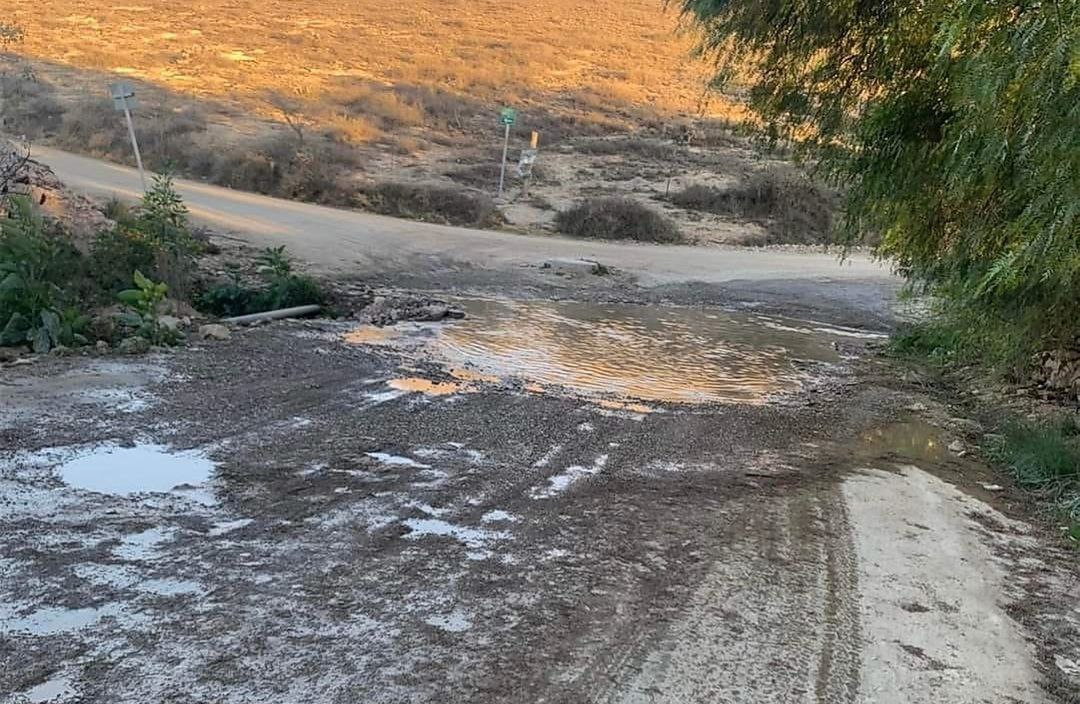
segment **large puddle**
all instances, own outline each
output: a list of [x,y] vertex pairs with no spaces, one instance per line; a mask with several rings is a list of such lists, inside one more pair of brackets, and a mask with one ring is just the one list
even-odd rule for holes
[[171,451],[166,447],[150,444],[128,447],[106,444],[76,456],[63,464],[59,470],[61,478],[66,484],[77,488],[106,494],[125,495],[148,492],[169,492],[179,487],[191,487],[205,483],[210,477],[215,464],[199,451]]
[[[871,336],[859,331],[770,317],[688,308],[537,301],[524,302],[474,299],[461,302],[469,312],[466,320],[437,327],[422,350],[454,371],[464,369],[499,378],[518,378],[541,388],[558,387],[582,394],[674,403],[733,402],[760,402],[772,394],[797,390],[807,378],[806,363],[835,363],[841,360],[833,344],[841,338]],[[398,331],[362,328],[346,336],[346,340],[359,344],[391,344],[410,335],[407,328]]]

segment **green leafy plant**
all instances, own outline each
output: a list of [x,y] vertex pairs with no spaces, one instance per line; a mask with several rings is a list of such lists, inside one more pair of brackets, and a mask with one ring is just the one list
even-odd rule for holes
[[206,290],[196,299],[200,308],[214,315],[225,317],[239,316],[253,311],[255,299],[259,296],[259,290],[247,287],[241,283],[238,272],[232,270],[229,281],[211,287]]
[[74,255],[71,247],[63,243],[56,232],[51,231],[29,200],[23,197],[10,197],[7,207],[7,216],[0,221],[0,345],[29,344],[35,352],[44,353],[59,345],[85,344],[86,340],[81,333],[84,323],[78,315],[65,310],[65,295],[61,284],[71,272]]
[[138,230],[118,224],[116,227],[100,232],[95,239],[89,257],[89,274],[96,285],[111,298],[115,294],[131,285],[133,271],[146,272],[153,276],[157,277],[158,252],[152,240]]
[[200,307],[213,314],[228,317],[306,305],[323,305],[327,297],[312,277],[295,273],[284,246],[266,249],[259,255],[258,271],[265,283],[260,287],[244,286],[237,272],[233,272],[230,281],[209,288],[198,299]]
[[139,271],[135,271],[132,278],[136,288],[123,290],[117,294],[117,299],[127,307],[119,319],[122,325],[133,329],[133,334],[143,338],[156,345],[175,345],[180,339],[179,333],[161,323],[157,314],[158,305],[164,300],[168,292],[167,284],[154,282],[146,277]]
[[154,178],[153,186],[145,194],[133,229],[148,241],[155,251],[155,273],[167,284],[169,289],[175,296],[186,297],[190,289],[195,269],[194,259],[199,247],[191,234],[187,217],[188,211],[180,196],[176,191],[171,173],[166,171]]

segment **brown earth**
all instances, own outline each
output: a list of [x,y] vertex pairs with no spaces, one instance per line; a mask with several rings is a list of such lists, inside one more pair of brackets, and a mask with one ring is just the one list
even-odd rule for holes
[[[675,11],[644,0],[601,9],[563,1],[521,10],[491,2],[423,3],[400,7],[368,0],[358,3],[322,3],[299,8],[291,3],[229,3],[212,5],[152,2],[130,7],[98,3],[50,2],[47,13],[25,1],[15,5],[14,20],[26,29],[26,37],[0,72],[32,76],[37,122],[9,124],[8,129],[35,132],[37,140],[130,163],[131,159],[120,119],[103,95],[106,84],[122,78],[134,82],[140,100],[136,121],[151,168],[173,161],[189,174],[238,188],[262,189],[252,165],[239,165],[253,153],[276,151],[268,142],[304,136],[326,152],[316,159],[331,184],[287,186],[287,196],[371,208],[363,193],[372,183],[420,183],[489,196],[496,196],[502,132],[496,117],[501,106],[513,105],[520,113],[511,135],[508,190],[498,204],[510,229],[550,233],[555,212],[585,198],[625,195],[670,215],[693,243],[758,243],[769,241],[770,221],[784,213],[716,212],[675,204],[668,196],[688,186],[736,186],[764,170],[783,185],[788,166],[759,152],[726,127],[749,119],[738,101],[704,92],[709,66],[690,54],[694,36],[678,32]],[[514,166],[533,129],[540,132],[540,154],[527,194]],[[780,241],[816,242],[826,235],[819,224],[782,233]],[[405,215],[439,218],[417,206]],[[234,153],[226,164],[212,163],[223,153]]]

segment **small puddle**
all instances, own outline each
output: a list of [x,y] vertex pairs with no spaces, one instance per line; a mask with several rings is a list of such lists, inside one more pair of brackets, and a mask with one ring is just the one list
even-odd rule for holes
[[150,492],[168,492],[178,487],[203,484],[208,481],[215,464],[199,451],[173,451],[163,446],[150,444],[122,447],[112,444],[105,444],[65,462],[59,469],[61,479],[70,486],[89,491],[118,495],[127,495]]
[[868,431],[861,437],[861,446],[857,449],[856,456],[862,460],[873,460],[886,459],[911,462],[926,466],[936,466],[953,457],[947,448],[947,441],[943,440],[943,430],[921,420],[909,420],[895,423]]
[[458,633],[470,630],[472,623],[467,613],[461,610],[454,610],[448,614],[429,616],[425,621],[428,625],[450,633]]
[[433,396],[441,396],[455,394],[461,389],[459,384],[452,382],[436,382],[418,377],[391,379],[388,384],[393,390],[415,393],[420,393]]
[[440,395],[467,390],[470,384],[510,378],[522,379],[531,393],[554,387],[590,396],[605,396],[644,402],[620,404],[620,408],[638,413],[650,412],[649,402],[693,403],[714,402],[763,402],[769,395],[798,390],[809,377],[803,362],[833,364],[841,361],[833,343],[843,337],[875,337],[870,333],[772,317],[687,308],[566,302],[471,299],[460,301],[469,314],[465,320],[440,326],[387,332],[365,327],[345,336],[345,341],[361,344],[397,344],[403,348],[420,349],[444,364],[456,382],[434,382],[419,378],[395,379],[388,383],[394,389]]
[[31,704],[42,704],[73,696],[75,693],[72,679],[65,675],[60,675],[39,684],[25,691],[22,696]]
[[96,623],[105,617],[122,615],[125,611],[120,604],[110,603],[99,607],[68,609],[57,607],[46,607],[22,616],[7,614],[0,608],[0,632],[9,633],[26,633],[37,636],[45,636],[76,631]]

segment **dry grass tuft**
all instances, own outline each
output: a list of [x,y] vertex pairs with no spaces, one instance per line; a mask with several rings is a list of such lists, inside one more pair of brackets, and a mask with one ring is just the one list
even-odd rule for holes
[[606,197],[586,200],[556,214],[555,224],[559,231],[570,236],[591,239],[625,239],[648,242],[673,243],[683,240],[681,234],[675,223],[665,216],[634,200],[620,197]]
[[383,182],[364,188],[358,197],[359,205],[374,212],[392,216],[468,227],[487,228],[497,227],[506,221],[492,199],[484,194],[453,187],[438,185],[413,183]]
[[669,199],[673,205],[688,210],[700,211],[761,222],[766,226],[767,234],[762,244],[798,244],[825,243],[829,241],[838,199],[835,193],[790,167],[773,167],[752,174],[734,186],[724,189],[702,185],[693,185],[671,195]]

